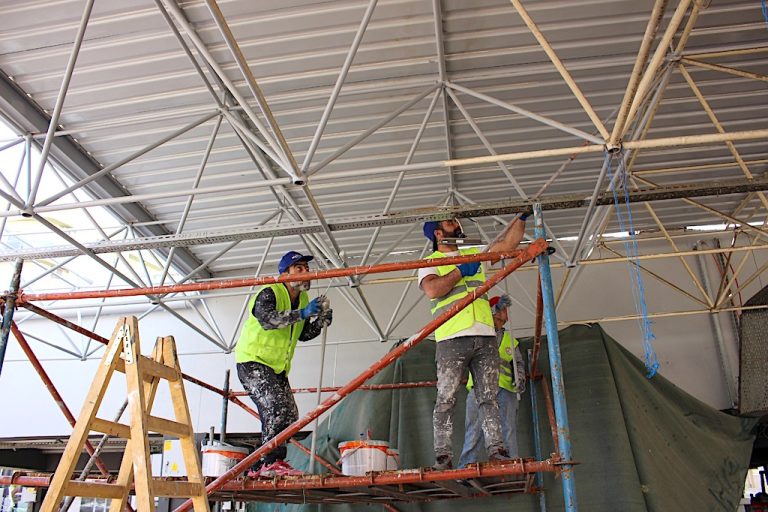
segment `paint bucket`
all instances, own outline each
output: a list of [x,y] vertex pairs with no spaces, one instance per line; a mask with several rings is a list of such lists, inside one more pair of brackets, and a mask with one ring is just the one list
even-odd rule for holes
[[398,470],[400,465],[399,450],[390,448],[387,452],[387,459],[386,470]]
[[219,477],[233,467],[248,455],[250,449],[224,444],[217,443],[213,444],[205,444],[202,448],[202,471],[204,477]]
[[364,476],[367,472],[376,471],[384,471],[388,469],[387,464],[389,445],[387,441],[364,440],[341,442],[338,446],[341,454],[340,459],[342,474],[350,476]]

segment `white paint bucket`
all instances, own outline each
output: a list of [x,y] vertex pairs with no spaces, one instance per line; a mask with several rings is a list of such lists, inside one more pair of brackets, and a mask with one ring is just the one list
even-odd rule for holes
[[217,444],[207,444],[202,447],[202,468],[203,476],[208,477],[216,477],[220,476],[246,457],[250,451],[246,448],[238,447],[226,444],[215,443]]
[[367,472],[376,471],[384,471],[388,469],[387,462],[389,443],[385,441],[365,440],[343,442],[338,445],[341,455],[340,459],[342,474],[350,476],[364,476]]
[[400,465],[399,450],[390,448],[387,452],[387,461],[386,470],[398,470]]

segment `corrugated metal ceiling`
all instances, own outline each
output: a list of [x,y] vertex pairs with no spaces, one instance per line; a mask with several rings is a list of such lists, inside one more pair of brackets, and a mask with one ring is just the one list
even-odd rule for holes
[[[60,119],[64,130],[104,166],[111,165],[217,108],[153,1],[143,0],[96,1]],[[368,2],[362,1],[311,2],[307,1],[258,2],[231,0],[219,4],[300,165],[303,160]],[[447,80],[592,133],[594,126],[509,2],[443,0],[441,22]],[[428,0],[383,0],[378,3],[312,163],[316,165],[382,118],[439,81],[433,3]],[[601,118],[607,119],[621,102],[652,7],[650,1],[553,1],[526,2],[527,8]],[[53,110],[84,2],[74,1],[0,2],[6,29],[0,32],[0,68],[43,109]],[[329,219],[382,212],[397,174],[348,178],[358,170],[403,164],[434,94],[429,95],[323,169],[309,183],[320,207]],[[230,191],[200,195],[194,199],[185,231],[213,231],[254,225],[272,213],[278,205],[269,189],[248,186],[263,179],[232,128],[223,122],[199,186],[230,186]],[[211,120],[111,172],[115,179],[134,195],[191,189],[216,121]],[[768,31],[757,1],[731,0],[702,4],[686,52],[767,46]],[[768,94],[766,83],[688,65],[688,69],[727,131],[767,128]],[[461,93],[457,95],[498,154],[578,145],[580,139]],[[744,176],[725,144],[705,146],[641,151],[633,166],[636,171],[724,162],[725,167],[646,176],[659,184]],[[716,132],[714,127],[679,71],[674,72],[648,134],[648,138]],[[215,59],[244,96],[253,99],[204,2],[192,1],[179,4]],[[435,206],[444,201],[449,188],[446,168],[407,173],[392,207],[396,210]],[[453,169],[456,190],[480,203],[518,195],[495,164]],[[580,155],[545,193],[590,193],[600,169],[602,155]],[[412,162],[443,161],[447,156],[443,101],[438,101]],[[449,104],[449,138],[453,158],[462,158],[489,154],[454,104]],[[560,157],[512,162],[508,166],[527,194],[534,194],[566,159]],[[213,272],[247,271],[256,265],[267,241],[254,240],[242,242],[210,266]],[[656,204],[657,215],[670,227],[718,222],[722,219],[679,200]],[[176,231],[187,197],[144,199],[142,205],[171,232]],[[708,59],[730,67],[768,75],[767,52]],[[577,234],[584,210],[550,212],[548,226],[560,237]],[[353,261],[366,250],[371,229],[336,233],[338,244]],[[735,144],[745,162],[767,159],[764,141]],[[700,202],[724,212],[735,210],[743,195],[706,198]],[[284,250],[303,247],[296,237],[277,238],[267,261],[274,262]],[[384,228],[374,252],[384,250],[402,234],[403,227]],[[420,250],[425,241],[416,229],[397,250]],[[296,188],[289,192],[308,219],[315,217],[305,196]],[[656,226],[644,208],[635,208],[636,228]],[[193,253],[202,261],[219,251],[223,245],[192,247]],[[755,176],[766,171],[766,162],[748,166]],[[661,27],[661,34],[678,2],[671,2]],[[499,230],[490,218],[481,223],[492,234]]]

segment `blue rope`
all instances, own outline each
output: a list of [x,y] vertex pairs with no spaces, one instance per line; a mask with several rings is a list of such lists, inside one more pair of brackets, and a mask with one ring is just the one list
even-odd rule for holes
[[[647,378],[652,378],[657,372],[660,365],[652,343],[656,338],[653,332],[652,323],[648,317],[648,310],[645,298],[645,290],[639,264],[639,253],[636,235],[633,225],[632,211],[630,205],[626,170],[623,164],[623,154],[618,154],[619,165],[617,171],[617,184],[614,179],[610,158],[608,164],[607,173],[616,211],[616,215],[620,230],[628,232],[628,236],[623,241],[627,258],[633,295],[636,311],[639,317],[639,322],[643,335],[644,359],[647,372]],[[617,188],[623,188],[624,202],[626,210],[626,223],[623,215]]]
[[764,17],[766,23],[768,26],[768,5],[766,4],[766,0],[761,0],[761,5],[762,13]]

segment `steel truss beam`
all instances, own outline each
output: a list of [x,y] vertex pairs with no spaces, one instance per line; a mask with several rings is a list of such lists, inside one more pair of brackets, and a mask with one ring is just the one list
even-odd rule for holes
[[[32,100],[3,74],[0,74],[0,112],[22,132],[46,132],[50,119]],[[53,137],[50,148],[50,159],[76,181],[80,181],[100,171],[103,167],[69,136]],[[141,205],[134,203],[108,205],[109,210],[125,223],[132,222],[137,223],[136,230],[142,236],[163,236],[170,233]],[[108,174],[94,180],[85,187],[92,194],[97,197],[124,197],[128,195],[122,186]],[[200,265],[200,260],[185,248],[178,253],[174,263],[182,273],[186,273]],[[202,274],[206,277],[210,277],[211,273],[205,270]]]
[[[277,226],[267,225],[242,230],[218,231],[214,233],[198,232],[130,240],[108,241],[90,243],[82,245],[96,254],[100,254],[125,251],[189,246],[218,243],[236,240],[245,240],[317,233],[324,232],[324,228],[319,221],[306,221]],[[386,214],[335,219],[327,223],[327,227],[331,232],[391,225],[399,225],[454,218],[480,217],[518,213],[530,207],[531,201],[508,200],[489,203],[438,207],[427,210],[423,209]],[[658,186],[629,191],[629,201],[633,203],[754,192],[768,190],[768,177],[744,179],[703,182],[691,184]],[[52,247],[0,253],[0,261],[10,261],[16,258],[31,259],[75,256],[82,253],[69,246]],[[583,194],[568,194],[547,197],[539,200],[543,210],[560,210],[586,207],[591,199]],[[614,205],[614,199],[611,193],[601,193],[595,200],[595,205]],[[750,229],[760,230],[751,225]]]

